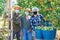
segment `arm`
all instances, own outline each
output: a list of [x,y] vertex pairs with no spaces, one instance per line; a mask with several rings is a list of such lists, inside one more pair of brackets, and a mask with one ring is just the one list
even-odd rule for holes
[[[16,14],[15,13],[13,14],[13,23],[16,24],[16,25],[20,23],[18,21],[19,21],[19,18],[16,17]],[[17,18],[17,19],[16,19]]]
[[23,26],[23,17],[21,15],[21,22],[20,27],[22,30]]
[[29,21],[30,21],[30,27],[32,30],[33,26],[33,21],[32,16]]
[[17,25],[20,24],[19,19],[15,20],[17,19],[13,19],[13,23]]
[[32,29],[32,27],[29,19],[29,24],[28,31],[29,33]]

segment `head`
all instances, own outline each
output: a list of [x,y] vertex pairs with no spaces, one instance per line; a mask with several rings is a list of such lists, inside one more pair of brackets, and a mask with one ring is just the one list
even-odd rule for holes
[[25,11],[25,15],[29,15],[30,11],[30,8],[26,8]]
[[21,12],[19,10],[15,10],[13,11],[14,15],[15,16],[17,16],[15,17],[19,16],[19,12]]
[[20,6],[16,5],[12,8],[14,9],[14,14],[15,12],[16,17],[19,16],[19,15],[21,8]]
[[19,13],[16,13],[16,11],[14,11],[14,16],[17,17],[19,16]]
[[32,8],[32,11],[34,15],[38,15],[37,14],[39,10],[37,7],[33,7],[35,8]]

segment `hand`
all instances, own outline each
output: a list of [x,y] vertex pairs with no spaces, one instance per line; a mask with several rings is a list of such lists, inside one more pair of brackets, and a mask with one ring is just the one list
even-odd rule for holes
[[40,26],[37,27],[40,28]]
[[30,32],[29,29],[28,32]]
[[32,30],[30,29],[27,31],[30,32]]
[[22,30],[20,30],[20,34],[22,37]]

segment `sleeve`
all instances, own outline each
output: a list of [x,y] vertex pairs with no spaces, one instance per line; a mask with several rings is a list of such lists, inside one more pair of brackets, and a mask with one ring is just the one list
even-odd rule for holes
[[13,23],[17,25],[20,24],[20,19],[13,19]]
[[32,28],[30,20],[29,21],[29,26],[28,30],[32,30]]
[[13,22],[15,25],[19,25],[20,23],[20,17],[16,17],[15,13],[14,15],[13,13]]
[[30,25],[32,29],[33,27],[33,20],[31,16],[30,21]]
[[21,25],[20,27],[22,30],[23,26],[23,17],[21,15],[21,22],[20,26]]
[[30,24],[32,27],[32,18],[30,18]]

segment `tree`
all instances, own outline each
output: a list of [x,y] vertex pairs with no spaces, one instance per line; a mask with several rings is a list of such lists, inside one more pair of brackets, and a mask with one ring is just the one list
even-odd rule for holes
[[0,15],[3,14],[6,2],[5,0],[0,0]]
[[18,5],[22,7],[22,10],[25,10],[23,9],[27,7],[31,8],[35,6],[39,8],[39,12],[45,17],[43,18],[48,17],[48,19],[52,21],[52,24],[54,21],[54,24],[53,25],[58,27],[59,26],[60,26],[58,23],[58,19],[60,19],[59,15],[60,17],[60,0],[56,1],[57,0],[17,0]]

